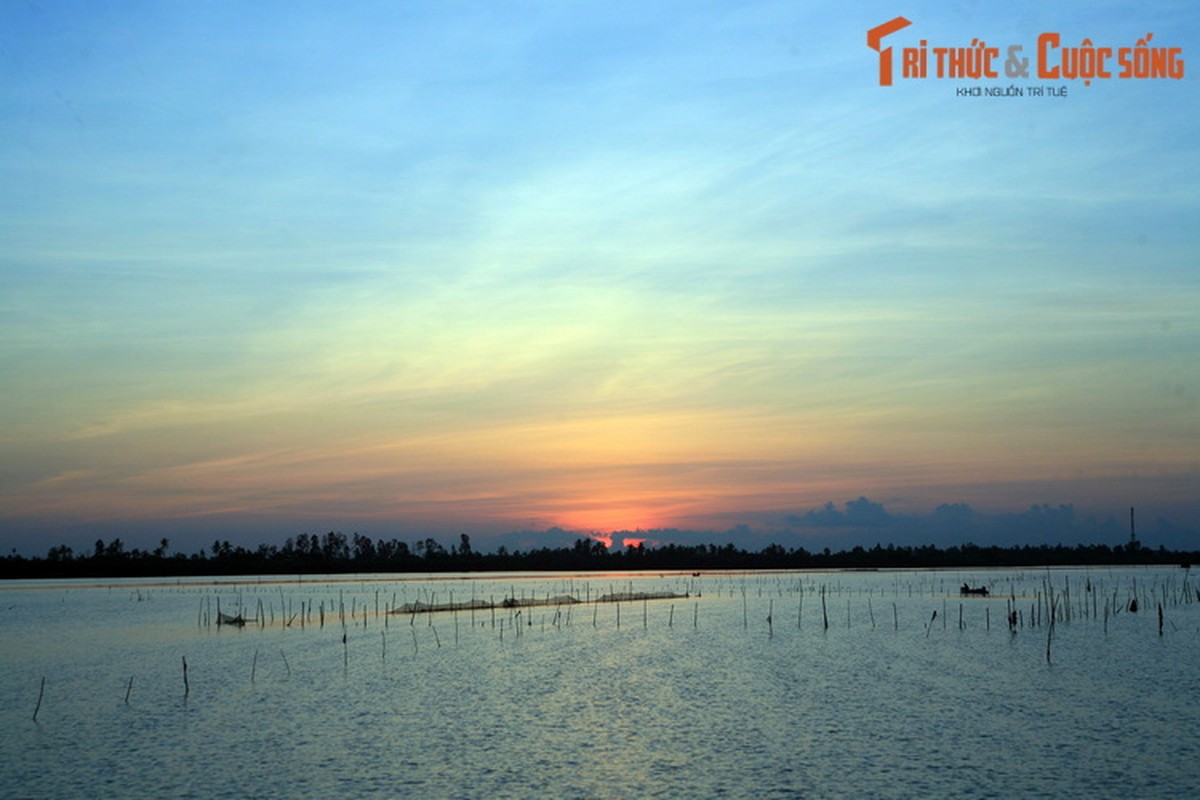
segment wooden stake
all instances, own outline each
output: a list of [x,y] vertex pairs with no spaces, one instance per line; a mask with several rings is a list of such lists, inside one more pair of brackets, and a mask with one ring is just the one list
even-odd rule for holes
[[1046,659],[1048,664],[1051,663],[1051,643],[1055,625],[1055,603],[1052,596],[1048,610],[1049,621],[1048,630],[1046,652]]
[[37,718],[44,695],[45,679],[44,675],[41,680],[39,695],[32,718],[32,721],[37,722]]

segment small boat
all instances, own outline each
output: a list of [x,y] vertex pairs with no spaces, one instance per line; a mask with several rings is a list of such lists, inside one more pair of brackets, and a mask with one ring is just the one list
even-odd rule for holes
[[990,594],[987,586],[972,587],[965,583],[960,588],[960,595],[965,596],[981,596],[986,597]]
[[217,625],[232,625],[238,627],[244,627],[246,623],[245,617],[241,614],[234,616],[226,614],[222,612],[218,612],[217,619]]

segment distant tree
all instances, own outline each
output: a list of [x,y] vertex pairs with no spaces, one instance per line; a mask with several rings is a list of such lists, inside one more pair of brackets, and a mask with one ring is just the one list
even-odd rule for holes
[[331,532],[325,534],[322,542],[321,553],[327,562],[331,562],[344,561],[349,559],[349,547],[346,536],[339,532]]
[[353,548],[353,556],[355,561],[368,561],[376,558],[376,548],[375,544],[371,539],[356,532],[352,536]]
[[73,557],[73,550],[65,544],[50,548],[47,555],[47,560],[53,562],[59,562],[70,561]]
[[399,562],[404,561],[410,558],[411,554],[408,544],[398,539],[393,539],[386,541],[380,539],[377,549],[377,554],[380,560],[387,562]]

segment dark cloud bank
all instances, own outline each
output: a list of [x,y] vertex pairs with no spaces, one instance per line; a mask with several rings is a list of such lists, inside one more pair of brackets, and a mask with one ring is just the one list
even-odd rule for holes
[[[1016,513],[983,513],[964,503],[942,504],[928,514],[892,514],[880,503],[861,497],[846,502],[839,508],[832,501],[821,508],[784,517],[775,527],[737,524],[724,531],[702,531],[671,529],[612,532],[616,546],[625,538],[646,539],[648,545],[671,544],[687,545],[732,543],[740,549],[759,550],[771,544],[817,552],[827,547],[833,551],[880,545],[946,547],[967,544],[1006,547],[1020,546],[1096,544],[1113,546],[1127,544],[1131,537],[1129,517],[1079,515],[1073,505],[1035,505]],[[1200,532],[1173,524],[1168,519],[1137,515],[1136,534],[1143,547],[1193,551],[1200,542]],[[495,544],[517,549],[564,546],[579,537],[581,533],[554,528],[546,531],[528,531],[496,537]]]

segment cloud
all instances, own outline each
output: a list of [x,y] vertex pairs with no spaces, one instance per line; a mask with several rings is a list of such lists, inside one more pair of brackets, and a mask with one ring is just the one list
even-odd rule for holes
[[832,502],[827,503],[821,510],[810,511],[802,516],[790,516],[786,519],[788,526],[802,528],[841,528],[845,527],[866,528],[876,528],[889,526],[895,523],[896,519],[884,509],[882,504],[873,502],[861,496],[856,500],[847,501],[844,505],[845,511],[838,511]]

